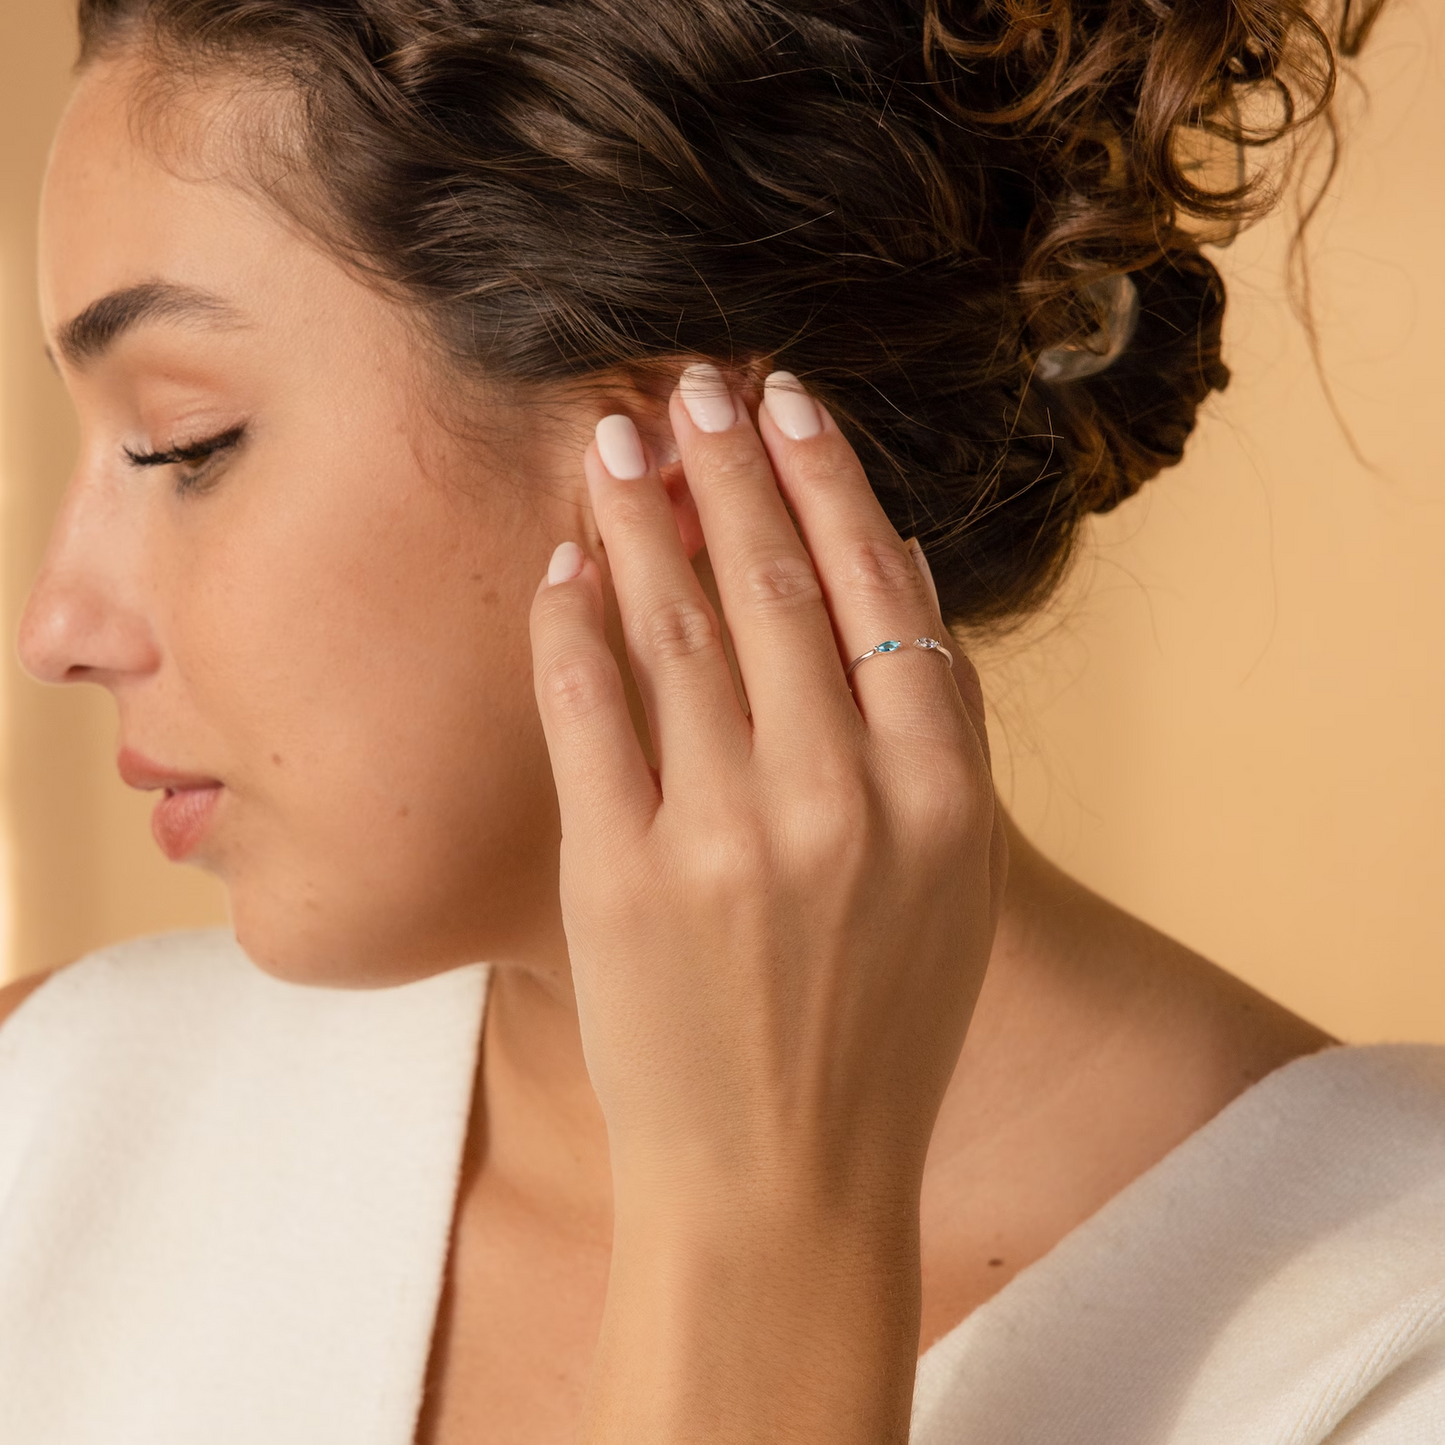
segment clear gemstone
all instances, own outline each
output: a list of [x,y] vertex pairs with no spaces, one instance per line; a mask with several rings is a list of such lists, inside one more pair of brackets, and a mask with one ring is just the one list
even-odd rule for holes
[[899,649],[902,645],[901,641],[897,640],[886,640],[878,644],[875,650],[880,653],[887,653]]

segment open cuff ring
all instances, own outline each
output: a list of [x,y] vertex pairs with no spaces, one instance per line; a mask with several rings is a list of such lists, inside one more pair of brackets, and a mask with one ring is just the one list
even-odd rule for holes
[[[904,645],[901,640],[889,639],[883,641],[856,657],[848,666],[844,677],[850,678],[855,669],[862,663],[875,655],[891,653],[902,649]],[[930,637],[919,637],[913,641],[912,646],[919,649],[935,651],[942,655],[951,668],[954,661],[953,654],[937,640]]]

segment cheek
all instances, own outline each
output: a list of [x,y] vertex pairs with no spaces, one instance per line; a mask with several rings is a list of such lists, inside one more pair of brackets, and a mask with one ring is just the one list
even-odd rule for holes
[[189,575],[177,589],[191,604],[171,621],[172,649],[192,703],[227,755],[216,765],[234,792],[234,837],[220,836],[218,867],[233,890],[265,883],[269,898],[304,895],[310,913],[372,914],[372,932],[382,931],[378,909],[415,933],[418,916],[456,915],[458,907],[493,916],[506,893],[527,892],[517,870],[544,868],[556,834],[550,774],[532,693],[527,611],[544,564],[550,528],[519,506],[486,505],[396,473],[346,479],[330,488],[314,480],[271,506],[220,507],[187,549]]

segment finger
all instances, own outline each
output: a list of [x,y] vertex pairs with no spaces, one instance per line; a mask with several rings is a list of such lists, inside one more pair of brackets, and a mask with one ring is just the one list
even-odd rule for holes
[[716,768],[720,755],[745,749],[748,729],[729,671],[720,625],[682,545],[674,506],[656,469],[651,468],[634,424],[624,415],[602,418],[584,462],[597,523],[604,544],[628,653],[643,701],[665,787],[669,771],[698,764]]
[[[760,434],[814,563],[848,663],[858,659],[849,680],[868,725],[934,735],[955,730],[964,712],[950,664],[958,649],[944,629],[931,584],[883,511],[854,452],[833,421],[789,373],[774,373],[767,381],[759,414]],[[925,639],[938,645],[930,649],[917,645]]]
[[600,572],[574,543],[564,542],[557,548],[533,604],[530,621],[536,696],[556,783],[564,837],[583,836],[602,842],[614,839],[618,830],[640,836],[656,811],[659,795],[656,781],[644,757],[629,714],[620,672],[604,636]]
[[855,726],[856,718],[838,660],[837,644],[813,563],[789,516],[767,454],[746,412],[715,367],[701,363],[687,368],[671,401],[671,416],[690,490],[696,503],[739,668],[757,731],[775,727],[794,729],[800,716],[832,716]]
[[[947,641],[952,655],[952,673],[966,712],[979,738],[987,764],[991,767],[991,751],[986,726],[986,710],[981,680],[973,663],[961,649],[945,623],[939,636]],[[921,545],[914,536],[904,541],[924,581],[936,614],[942,619],[940,601],[930,565]]]

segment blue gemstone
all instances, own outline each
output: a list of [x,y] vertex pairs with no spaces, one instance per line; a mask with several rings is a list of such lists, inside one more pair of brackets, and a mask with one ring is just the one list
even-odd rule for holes
[[880,653],[887,653],[901,648],[902,644],[900,640],[887,640],[877,644],[876,651]]

